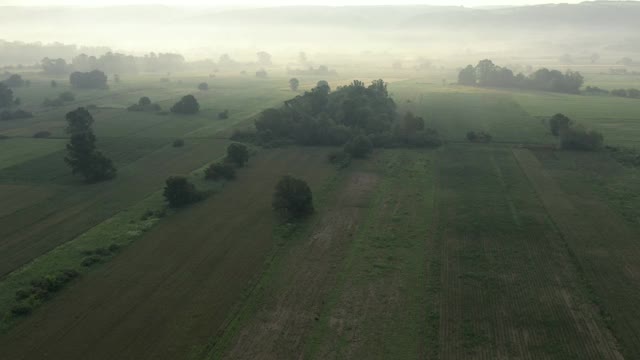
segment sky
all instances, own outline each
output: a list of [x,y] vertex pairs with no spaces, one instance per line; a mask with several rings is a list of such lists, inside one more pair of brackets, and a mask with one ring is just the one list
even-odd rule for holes
[[22,6],[26,5],[33,6],[54,6],[58,5],[103,6],[141,4],[151,4],[205,6],[227,6],[231,5],[238,6],[248,5],[269,6],[314,5],[329,5],[333,6],[346,5],[389,5],[412,4],[442,5],[455,6],[468,6],[513,5],[525,5],[551,3],[555,2],[572,3],[577,3],[583,0],[565,0],[561,1],[547,0],[428,0],[265,0],[261,1],[257,0],[0,0],[0,5]]

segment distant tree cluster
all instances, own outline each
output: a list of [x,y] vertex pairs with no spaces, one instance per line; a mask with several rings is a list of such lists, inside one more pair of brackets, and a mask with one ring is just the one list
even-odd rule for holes
[[334,70],[330,70],[326,65],[321,65],[316,68],[310,66],[305,69],[293,69],[287,68],[287,73],[290,75],[296,75],[298,76],[303,75],[322,76],[326,77],[333,76],[337,76],[337,72]]
[[460,71],[458,78],[459,84],[472,86],[491,87],[506,87],[528,89],[534,90],[577,94],[584,82],[584,78],[579,72],[567,71],[564,74],[557,70],[550,70],[546,68],[542,68],[527,76],[521,73],[514,75],[513,70],[495,65],[491,60],[486,59],[481,61],[474,67],[470,65]]
[[583,91],[584,94],[591,95],[608,95],[610,92],[608,90],[600,88],[596,86],[592,87],[593,86],[587,86]]
[[77,88],[86,89],[103,89],[107,88],[107,77],[104,72],[98,70],[94,70],[89,72],[73,72],[70,76],[70,83],[73,87]]
[[203,82],[198,85],[198,89],[201,91],[205,91],[209,90],[209,86],[208,83],[204,82]]
[[222,162],[211,164],[205,171],[205,179],[210,180],[231,180],[236,178],[236,169],[244,166],[247,162],[249,158],[249,153],[248,149],[245,145],[238,143],[232,143],[227,148],[227,154],[225,158]]
[[267,78],[268,76],[267,72],[263,69],[257,70],[255,74],[257,78]]
[[17,74],[12,74],[6,79],[2,81],[5,85],[11,88],[17,88],[25,86],[27,86],[29,83],[22,78],[21,75]]
[[54,107],[61,106],[68,102],[71,102],[75,100],[75,96],[72,92],[66,91],[61,93],[60,93],[57,98],[53,99],[46,98],[43,102],[43,106],[50,107]]
[[621,97],[625,97],[629,98],[640,99],[640,90],[633,88],[629,88],[631,89],[619,89],[613,90],[611,91],[611,95]]
[[602,134],[593,130],[588,130],[581,126],[576,126],[572,120],[564,114],[559,113],[552,116],[548,122],[551,134],[560,138],[561,149],[572,150],[592,151],[599,150],[603,147],[604,138]]
[[181,100],[176,103],[171,107],[170,111],[174,113],[181,114],[195,114],[199,112],[200,108],[199,104],[196,98],[192,95],[186,95],[181,98]]
[[293,143],[301,145],[331,145],[336,146],[345,145],[360,135],[366,136],[373,146],[380,147],[412,146],[421,147],[440,145],[441,141],[436,131],[424,128],[424,120],[409,113],[403,122],[396,121],[396,104],[388,94],[386,82],[378,79],[368,86],[357,80],[332,92],[327,81],[320,81],[315,88],[285,102],[283,107],[264,110],[255,122],[256,133],[236,132],[233,136],[234,140],[253,141],[266,146],[277,146],[282,144]]
[[0,112],[0,120],[5,121],[10,120],[21,119],[32,118],[33,114],[30,112],[23,110],[17,109],[19,110],[11,110],[5,109]]
[[180,70],[185,66],[185,60],[182,55],[173,53],[152,53],[142,56],[135,56],[108,52],[98,57],[81,54],[72,59],[71,68],[76,71],[82,71],[86,72],[94,70],[99,70],[109,74],[122,74],[144,72],[164,72]]
[[128,111],[137,112],[143,112],[147,111],[150,112],[154,112],[161,111],[161,109],[160,105],[156,103],[152,103],[149,97],[144,96],[140,98],[137,104],[133,104],[128,107],[127,109]]
[[95,182],[113,178],[116,174],[116,169],[110,159],[97,150],[96,145],[96,138],[91,127],[94,120],[90,113],[86,109],[81,107],[74,111],[69,112],[66,116],[67,124],[66,132],[71,136],[70,141],[67,145],[67,155],[64,160],[72,169],[72,174],[81,173],[87,182]]
[[44,73],[48,75],[55,75],[53,76],[61,75],[65,75],[70,72],[71,68],[64,59],[60,58],[56,59],[51,59],[47,57],[41,60],[41,65]]

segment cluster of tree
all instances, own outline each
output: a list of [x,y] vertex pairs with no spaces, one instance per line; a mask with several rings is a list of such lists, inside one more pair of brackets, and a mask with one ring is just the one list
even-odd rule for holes
[[320,81],[315,88],[285,102],[283,107],[277,109],[273,108],[264,110],[255,122],[256,134],[241,131],[234,133],[233,139],[247,141],[254,141],[262,145],[273,146],[290,143],[305,145],[345,145],[359,135],[365,135],[375,147],[413,146],[417,147],[438,146],[441,142],[436,131],[424,128],[424,120],[409,113],[402,121],[396,121],[396,104],[388,94],[386,82],[378,79],[368,86],[357,80],[348,85],[331,92],[329,84],[325,81]]
[[93,116],[84,108],[82,107],[70,112],[66,115],[67,125],[66,131],[70,136],[70,141],[66,146],[68,154],[65,158],[65,162],[71,167],[73,174],[79,173],[82,174],[85,180],[89,183],[110,179],[116,176],[116,169],[110,159],[97,150],[96,145],[96,138],[92,130]]
[[593,95],[605,95],[609,94],[609,91],[605,89],[600,88],[596,86],[592,87],[593,86],[587,86],[583,92],[584,94]]
[[90,89],[103,89],[107,88],[107,77],[104,72],[98,70],[94,70],[89,72],[73,72],[70,76],[70,83],[73,87],[77,88]]
[[41,59],[48,56],[52,56],[64,58],[70,58],[82,52],[91,53],[101,53],[110,50],[105,47],[79,47],[75,45],[56,43],[46,44],[38,43],[28,43],[17,41],[10,41],[0,40],[0,52],[3,56],[0,60],[0,65],[23,64],[32,64],[36,63]]
[[224,160],[220,162],[212,164],[205,170],[205,179],[210,180],[233,180],[236,176],[236,168],[243,167],[249,159],[249,153],[247,148],[245,145],[238,143],[231,143],[227,149],[227,154]]
[[488,133],[483,131],[477,132],[473,131],[469,131],[466,136],[468,141],[476,143],[487,143],[491,142],[492,138],[492,136]]
[[560,138],[560,144],[562,149],[573,150],[593,151],[601,149],[603,145],[604,139],[602,134],[593,130],[588,130],[581,126],[576,126],[572,120],[563,114],[559,113],[551,117],[548,122],[551,133],[555,136]]
[[44,275],[31,281],[28,287],[18,289],[15,294],[15,298],[18,303],[11,310],[13,316],[24,316],[30,314],[35,306],[40,302],[49,298],[55,293],[59,291],[74,279],[80,275],[76,270],[70,269],[67,269]]
[[273,195],[272,206],[276,213],[285,221],[296,220],[309,215],[314,212],[313,202],[313,198],[311,190],[308,185],[304,180],[295,178],[287,175],[281,178],[277,184]]
[[567,71],[564,74],[557,70],[551,70],[544,68],[538,70],[527,76],[521,73],[514,75],[513,70],[495,65],[491,60],[486,59],[481,61],[474,67],[470,65],[460,71],[458,78],[458,83],[463,85],[489,87],[507,87],[566,93],[577,93],[585,80],[579,72]]
[[17,109],[19,110],[10,110],[6,109],[0,112],[0,120],[4,121],[9,120],[19,119],[32,118],[33,114],[30,112],[23,110]]
[[323,76],[327,77],[332,76],[337,76],[337,72],[334,70],[330,70],[326,65],[321,65],[316,68],[313,67],[312,65],[305,69],[293,69],[287,68],[287,73],[290,75],[296,75],[298,76],[302,75]]
[[61,93],[60,93],[57,98],[53,99],[46,98],[43,102],[43,106],[50,107],[55,107],[64,105],[67,102],[71,102],[75,100],[75,96],[72,92],[66,91]]
[[174,113],[181,114],[193,114],[198,113],[200,109],[199,104],[195,97],[192,95],[186,95],[181,98],[181,100],[176,103],[171,107],[170,111]]
[[110,74],[122,74],[144,72],[163,72],[181,70],[185,65],[185,60],[183,56],[179,54],[167,53],[150,53],[142,57],[110,52],[108,52],[100,56],[90,56],[83,53],[73,57],[70,64],[63,58],[57,58],[51,59],[48,57],[43,58],[40,63],[42,69],[45,74],[54,75],[63,75],[68,74],[73,71],[86,72],[97,70]]
[[149,97],[144,96],[140,98],[137,104],[133,104],[127,108],[128,111],[141,112],[147,111],[150,112],[154,112],[161,111],[161,109],[160,105],[156,103],[152,103]]
[[639,99],[640,99],[640,90],[633,88],[629,89],[620,89],[612,90],[611,93],[613,96],[624,97]]

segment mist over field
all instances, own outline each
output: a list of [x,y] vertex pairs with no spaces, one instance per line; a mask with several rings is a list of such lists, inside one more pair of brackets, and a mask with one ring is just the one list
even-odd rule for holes
[[266,359],[467,360],[518,359],[547,360],[640,360],[640,1],[571,1],[567,4],[519,0],[404,1],[404,6],[389,0],[271,0],[259,4],[250,0],[133,0],[30,0],[0,0],[0,360],[173,360]]

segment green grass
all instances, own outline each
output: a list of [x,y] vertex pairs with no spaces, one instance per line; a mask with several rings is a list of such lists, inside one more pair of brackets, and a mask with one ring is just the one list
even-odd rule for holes
[[64,141],[55,139],[40,139],[18,138],[10,138],[8,139],[0,140],[0,170],[24,162],[43,156],[56,151],[64,147]]

